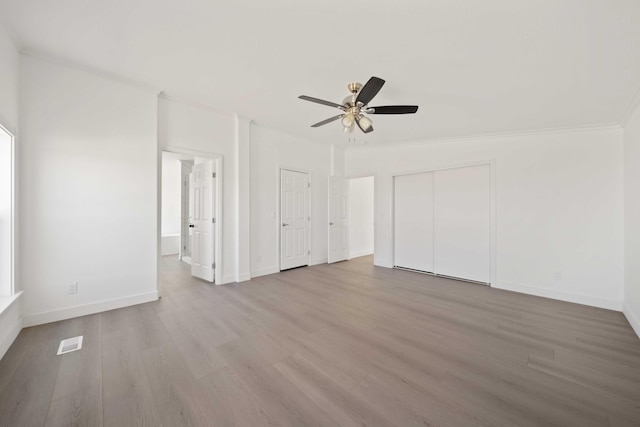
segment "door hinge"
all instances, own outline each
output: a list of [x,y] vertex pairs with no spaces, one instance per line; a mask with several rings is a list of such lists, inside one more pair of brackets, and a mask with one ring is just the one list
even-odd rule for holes
[[310,255],[310,250],[308,250],[308,255]]
[[216,222],[214,217],[213,219],[212,217],[212,223],[215,223]]
[[216,178],[216,174],[214,171],[212,174],[212,178]]
[[310,215],[308,218],[308,221],[312,220],[311,219]]
[[310,188],[310,183],[308,183],[308,188]]
[[215,269],[215,263],[212,263],[212,268]]

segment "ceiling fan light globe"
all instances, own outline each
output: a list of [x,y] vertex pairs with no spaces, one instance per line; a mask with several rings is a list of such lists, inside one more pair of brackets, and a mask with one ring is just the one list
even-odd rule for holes
[[345,128],[349,128],[353,126],[354,122],[354,116],[351,114],[346,114],[342,119],[342,124]]
[[367,130],[372,127],[372,121],[367,117],[363,115],[362,114],[359,118],[360,122],[360,126],[365,130]]

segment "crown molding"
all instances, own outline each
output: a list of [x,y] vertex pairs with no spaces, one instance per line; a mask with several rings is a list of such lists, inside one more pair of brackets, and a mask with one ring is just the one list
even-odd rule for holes
[[615,130],[621,130],[622,126],[617,123],[603,123],[601,124],[537,129],[517,131],[512,131],[493,133],[479,134],[464,136],[441,138],[427,138],[423,139],[369,144],[347,145],[346,148],[351,150],[374,148],[383,148],[403,146],[419,146],[427,144],[457,143],[462,142],[483,142],[491,140],[520,137],[555,134]]
[[107,72],[98,68],[90,66],[70,60],[48,54],[43,52],[30,49],[22,49],[18,51],[21,55],[66,68],[71,69],[96,76],[102,78],[131,86],[158,94],[161,92],[161,89],[155,86],[133,79],[124,76],[116,73]]
[[292,133],[269,125],[266,125],[256,120],[252,120],[250,124],[251,126],[260,128],[279,133],[287,136],[293,139],[301,140],[301,141],[309,143],[326,147],[329,147],[334,144],[332,143],[309,138],[301,135]]
[[198,109],[207,110],[218,114],[233,117],[239,114],[226,110],[207,103],[194,100],[190,98],[172,94],[168,95],[165,91],[161,91],[158,96],[158,98],[171,102],[179,103],[185,105]]

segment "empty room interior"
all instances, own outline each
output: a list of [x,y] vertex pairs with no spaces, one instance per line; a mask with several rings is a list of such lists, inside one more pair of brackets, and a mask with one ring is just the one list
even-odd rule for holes
[[0,0],[0,426],[489,426],[640,426],[640,3],[636,0],[484,0],[323,1],[71,0]]

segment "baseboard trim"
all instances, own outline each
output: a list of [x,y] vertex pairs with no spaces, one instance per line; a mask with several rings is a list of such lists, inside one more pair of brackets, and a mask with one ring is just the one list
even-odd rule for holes
[[618,311],[622,311],[622,301],[612,300],[567,292],[554,290],[546,288],[541,288],[504,282],[499,282],[491,285],[493,287],[499,289],[507,290],[520,293],[549,298],[568,302],[608,309]]
[[0,360],[2,359],[13,343],[19,334],[23,327],[23,318],[19,317],[11,326],[0,342]]
[[350,254],[350,258],[355,258],[364,256],[373,255],[375,251],[371,250],[366,250],[368,251],[364,251],[352,252]]
[[23,316],[23,323],[24,327],[34,326],[68,319],[97,313],[158,300],[158,291],[151,292],[97,302],[88,304],[32,314]]
[[277,273],[281,270],[276,266],[271,267],[251,272],[251,277],[254,278],[272,274]]
[[326,258],[321,258],[311,259],[310,262],[310,266],[329,263],[328,262],[328,258],[324,257]]
[[247,273],[239,275],[237,282],[242,282],[251,280],[252,276],[252,274],[250,273]]
[[221,285],[232,283],[236,282],[235,281],[235,276],[228,275],[230,276],[223,276],[221,280]]
[[20,314],[20,305],[11,305],[5,309],[0,317],[0,324],[1,326],[0,331],[6,331],[0,339],[0,359],[2,359],[17,337],[23,327],[23,319]]
[[633,329],[640,339],[640,314],[636,315],[629,306],[628,304],[624,303],[623,306],[623,313],[627,319]]

